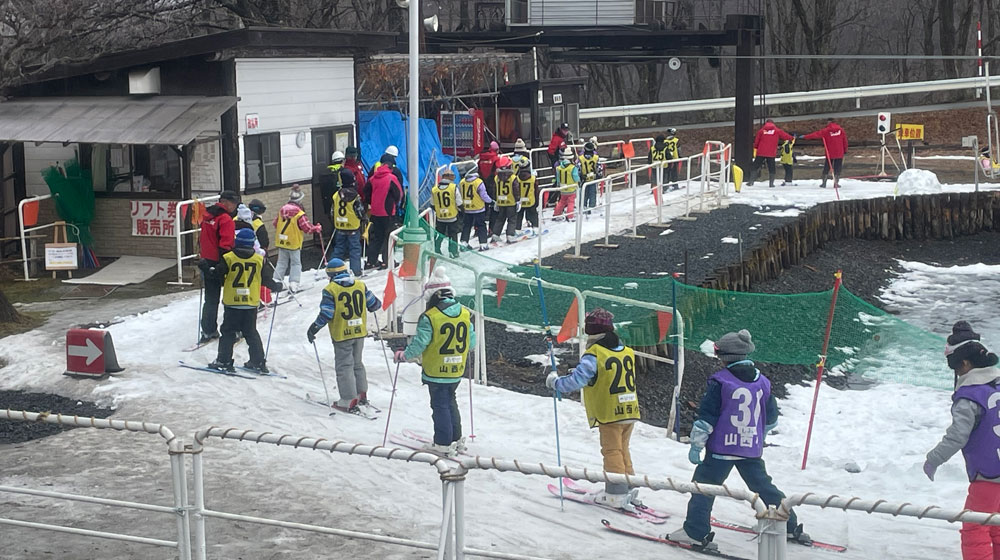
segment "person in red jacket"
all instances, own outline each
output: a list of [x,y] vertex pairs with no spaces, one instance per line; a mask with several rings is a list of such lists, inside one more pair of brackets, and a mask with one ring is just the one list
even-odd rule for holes
[[381,165],[375,170],[365,186],[363,198],[369,202],[369,211],[371,226],[369,237],[368,251],[365,268],[370,269],[374,268],[386,269],[388,260],[386,254],[389,235],[393,227],[397,205],[403,200],[404,192],[401,184],[390,165]]
[[[345,150],[345,160],[342,168],[348,169],[353,173],[355,180],[355,184],[359,189],[365,185],[367,180],[363,167],[359,159],[359,151],[357,147],[353,146],[348,146]],[[367,204],[367,200],[361,199]]]
[[828,118],[826,126],[822,129],[805,135],[803,139],[822,139],[825,151],[825,158],[823,170],[821,187],[825,189],[829,172],[832,166],[834,177],[834,188],[839,188],[839,179],[842,169],[843,159],[848,149],[848,140],[845,132],[832,118]]
[[[500,150],[499,145],[496,141],[492,141],[488,149],[479,154],[478,161],[479,176],[483,181],[488,194],[491,198],[495,198],[496,194],[496,169]],[[493,219],[493,210],[492,206],[487,206],[485,218],[486,224],[491,224]]]
[[208,208],[200,227],[200,258],[198,266],[201,272],[201,278],[204,291],[204,301],[202,311],[200,344],[220,337],[218,330],[218,309],[223,282],[212,271],[220,262],[224,253],[234,250],[235,228],[232,216],[240,202],[240,196],[232,191],[223,191],[217,204]]
[[570,132],[568,123],[564,122],[560,126],[553,134],[548,147],[547,150],[550,160],[550,166],[555,168],[559,160],[559,156],[562,146],[569,143]]
[[776,170],[775,159],[780,141],[791,141],[794,137],[776,126],[772,119],[767,119],[764,125],[757,131],[754,142],[755,157],[752,164],[748,183],[751,187],[757,179],[761,166],[766,163],[769,175],[769,187],[774,188]]

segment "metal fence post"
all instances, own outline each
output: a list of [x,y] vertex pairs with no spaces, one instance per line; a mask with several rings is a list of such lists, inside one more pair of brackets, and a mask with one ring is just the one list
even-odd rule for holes
[[182,452],[174,450],[169,451],[174,501],[174,506],[177,511],[178,551],[181,560],[191,560],[191,533],[188,515],[187,482]]
[[438,544],[437,560],[450,560],[454,558],[453,553],[453,520],[454,488],[453,483],[443,475],[442,478],[442,514],[441,527]]
[[464,518],[464,475],[463,478],[453,483],[455,488],[454,498],[455,518],[455,550],[457,560],[465,560],[465,543],[464,532],[465,527]]
[[663,219],[662,212],[664,191],[663,186],[663,164],[661,161],[656,169],[656,185],[653,187],[659,192],[654,192],[654,201],[657,206],[657,224],[663,224]]
[[768,506],[767,510],[758,516],[758,560],[786,560],[787,538],[787,529],[786,525],[788,518],[773,506]]
[[194,535],[195,539],[194,560],[207,560],[207,552],[205,520],[203,513],[205,509],[202,454],[200,450],[192,455],[193,476],[194,492],[193,490],[194,524]]

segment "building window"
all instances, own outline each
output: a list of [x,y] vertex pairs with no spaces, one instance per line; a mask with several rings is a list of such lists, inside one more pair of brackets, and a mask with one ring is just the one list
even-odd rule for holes
[[280,136],[279,132],[270,134],[250,135],[244,136],[244,155],[246,170],[246,190],[276,186],[281,185],[281,169]]
[[134,193],[155,193],[177,197],[182,196],[182,161],[178,151],[167,145],[83,144],[79,147],[79,157],[82,169],[91,171],[95,194],[115,195],[120,194],[130,195]]

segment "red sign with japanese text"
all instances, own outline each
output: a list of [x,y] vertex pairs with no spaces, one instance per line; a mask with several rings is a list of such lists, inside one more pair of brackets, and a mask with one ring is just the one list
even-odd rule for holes
[[173,237],[176,232],[176,213],[177,201],[147,201],[131,201],[132,235],[146,237]]

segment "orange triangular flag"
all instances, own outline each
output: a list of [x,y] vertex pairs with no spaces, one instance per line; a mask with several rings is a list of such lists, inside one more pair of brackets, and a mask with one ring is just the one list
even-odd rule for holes
[[658,341],[663,341],[669,331],[672,321],[672,313],[661,311],[657,311],[657,317],[659,332],[659,336]]
[[625,158],[630,159],[635,157],[635,150],[633,145],[631,141],[624,144],[622,149],[622,153]]
[[654,199],[654,203],[659,206],[659,194],[661,187],[658,185],[653,185],[652,194]]
[[578,303],[575,297],[565,317],[559,332],[556,338],[557,343],[562,343],[576,336],[579,322],[578,321]]
[[398,274],[400,278],[404,278],[411,277],[416,275],[416,263],[414,260],[405,258],[404,255],[404,259],[399,269]]
[[497,305],[498,309],[501,305],[501,302],[506,290],[507,281],[502,279],[496,279]]
[[387,275],[387,279],[382,302],[382,309],[383,311],[389,308],[396,298],[396,291],[394,283],[394,274],[390,270]]

